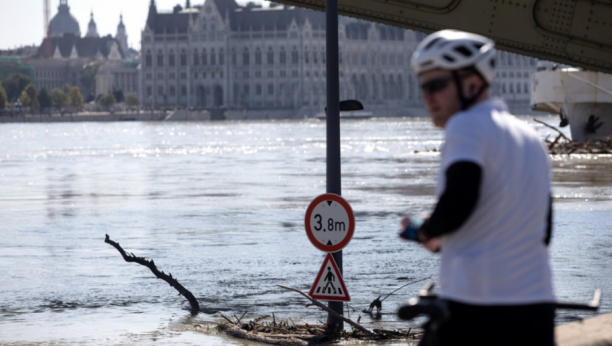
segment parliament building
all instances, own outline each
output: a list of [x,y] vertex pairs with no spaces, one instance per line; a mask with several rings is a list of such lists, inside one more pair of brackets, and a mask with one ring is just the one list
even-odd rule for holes
[[[324,109],[326,101],[325,13],[291,6],[271,4],[268,9],[252,5],[240,6],[233,0],[206,0],[202,6],[176,6],[172,12],[160,13],[152,0],[145,29],[142,33],[142,76],[141,100],[145,107],[223,108],[274,111],[300,117],[313,116]],[[407,109],[421,110],[416,79],[410,70],[409,59],[420,38],[420,34],[394,27],[341,17],[339,27],[340,69],[340,87],[341,99],[357,98],[367,109],[381,116],[405,115]]]

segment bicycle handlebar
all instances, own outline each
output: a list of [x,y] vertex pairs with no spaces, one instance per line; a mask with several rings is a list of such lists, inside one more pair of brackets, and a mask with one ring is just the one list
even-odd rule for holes
[[[449,318],[450,314],[444,300],[438,299],[438,297],[432,293],[434,286],[434,282],[428,282],[423,288],[419,290],[419,296],[410,299],[406,305],[401,306],[398,312],[398,318],[406,320],[410,320],[420,315],[425,315],[429,317],[430,321],[443,321]],[[564,302],[558,302],[554,304],[555,309],[566,309],[592,311],[598,311],[601,299],[601,289],[596,289],[594,293],[593,298],[588,304],[584,304]]]

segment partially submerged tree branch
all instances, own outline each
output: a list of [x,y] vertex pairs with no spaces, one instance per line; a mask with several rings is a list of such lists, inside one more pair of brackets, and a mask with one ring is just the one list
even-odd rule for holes
[[367,329],[361,325],[337,313],[333,310],[328,307],[317,300],[314,299],[307,294],[297,289],[281,285],[277,285],[278,287],[296,292],[300,294],[311,301],[315,305],[330,313],[346,322],[350,325],[358,330],[367,334],[373,334],[373,332]]
[[191,305],[191,312],[196,315],[200,309],[198,302],[191,292],[183,287],[176,279],[172,277],[171,273],[166,274],[162,271],[160,272],[155,265],[153,260],[146,260],[145,258],[136,256],[132,253],[128,254],[124,251],[120,245],[109,238],[107,233],[104,241],[116,248],[126,262],[134,262],[142,265],[148,267],[155,276],[165,281],[187,299]]
[[569,142],[571,142],[571,140],[566,136],[558,129],[542,121],[535,118],[533,118],[534,121],[547,127],[557,132],[561,136]]

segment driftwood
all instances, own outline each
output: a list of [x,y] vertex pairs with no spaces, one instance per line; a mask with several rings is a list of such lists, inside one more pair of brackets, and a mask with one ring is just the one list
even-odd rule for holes
[[568,137],[564,135],[561,131],[553,126],[550,125],[545,123],[545,122],[539,120],[535,118],[533,120],[538,123],[543,125],[557,132],[562,137],[566,140],[569,141],[571,141]]
[[377,309],[377,313],[381,311],[382,309],[382,302],[399,290],[407,286],[420,282],[430,279],[432,277],[429,277],[415,281],[410,282],[396,289],[390,293],[386,295],[383,299],[379,299],[383,296],[381,295],[371,302],[368,310],[365,310],[362,312],[371,313],[375,307]]
[[263,335],[257,334],[253,332],[249,332],[238,326],[234,324],[227,323],[223,323],[218,325],[218,329],[226,334],[237,338],[263,343],[274,345],[301,346],[307,346],[310,344],[309,342],[295,337],[284,335]]
[[191,292],[183,287],[176,279],[172,277],[171,273],[166,274],[162,271],[160,272],[157,268],[153,260],[146,260],[145,258],[136,256],[132,253],[128,254],[124,251],[120,245],[109,238],[107,233],[104,241],[116,248],[126,262],[134,262],[140,264],[149,268],[156,277],[165,281],[187,299],[191,305],[191,312],[196,315],[200,309],[198,302]]
[[545,142],[551,154],[555,155],[564,154],[570,155],[571,154],[612,154],[612,137],[603,137],[585,142],[581,142],[573,141],[566,136],[557,128],[534,118],[534,121],[547,127],[557,132],[558,134],[554,140],[550,141],[547,136]]
[[588,142],[562,141],[558,136],[553,142],[547,141],[548,148],[551,154],[556,155],[564,154],[568,155],[573,154],[612,154],[612,137],[600,138]]
[[296,292],[300,294],[311,301],[311,303],[319,307],[338,318],[342,319],[342,320],[361,332],[368,334],[373,334],[373,332],[367,329],[361,325],[337,313],[320,302],[312,298],[307,294],[297,289],[281,285],[277,285],[278,287]]
[[271,316],[264,316],[256,318],[246,323],[237,322],[242,319],[234,315],[234,320],[222,315],[228,322],[218,324],[216,329],[233,337],[274,345],[294,345],[298,346],[307,345],[324,345],[342,340],[349,342],[354,341],[363,342],[367,341],[402,340],[415,340],[419,338],[422,333],[418,332],[414,332],[410,329],[406,330],[391,330],[380,328],[374,329],[374,333],[363,334],[360,330],[354,329],[350,332],[342,331],[338,334],[334,335],[330,335],[323,322],[319,325],[311,325],[307,323],[297,325],[292,321],[276,321],[260,322],[260,320]]

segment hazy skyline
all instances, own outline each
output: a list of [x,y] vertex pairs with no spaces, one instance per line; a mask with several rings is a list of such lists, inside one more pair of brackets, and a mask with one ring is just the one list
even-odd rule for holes
[[[67,0],[71,13],[79,23],[82,36],[86,34],[92,10],[99,35],[104,36],[110,34],[115,37],[121,14],[127,31],[129,47],[140,50],[140,37],[147,17],[150,0],[107,0],[103,1],[95,0]],[[11,49],[28,45],[40,45],[44,36],[43,11],[44,4],[43,0],[0,0],[0,34],[0,49]],[[185,0],[156,0],[158,11],[171,11],[176,4],[185,5]],[[50,14],[51,18],[57,14],[59,0],[50,0]],[[204,0],[191,0],[192,5],[203,5]],[[250,0],[236,0],[241,4],[246,4]],[[267,1],[251,0],[257,3],[267,3]]]

